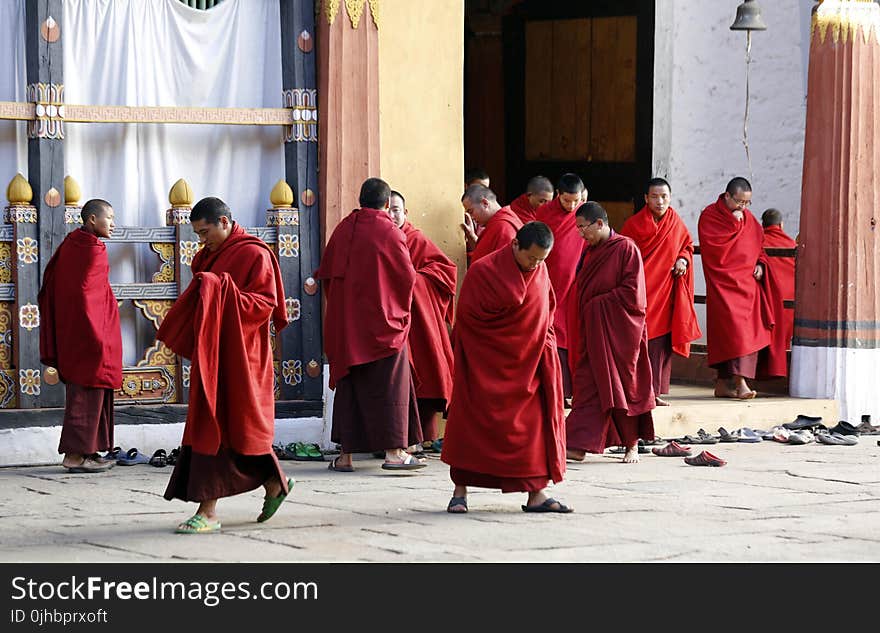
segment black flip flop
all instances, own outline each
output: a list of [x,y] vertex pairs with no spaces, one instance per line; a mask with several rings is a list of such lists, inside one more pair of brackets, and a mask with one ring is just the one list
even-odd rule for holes
[[[542,504],[535,506],[522,505],[521,507],[524,512],[541,513],[569,513],[573,512],[573,509],[552,498],[548,498]],[[558,504],[558,507],[554,507],[554,504]]]
[[149,464],[155,467],[165,467],[167,464],[167,457],[165,449],[157,449],[149,460]]

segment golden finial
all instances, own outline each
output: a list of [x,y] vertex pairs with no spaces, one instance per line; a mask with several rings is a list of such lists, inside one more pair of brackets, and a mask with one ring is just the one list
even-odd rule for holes
[[77,206],[77,204],[81,198],[81,190],[76,180],[69,175],[64,178],[64,192],[65,206]]
[[182,178],[174,183],[169,193],[169,201],[172,207],[191,207],[193,202],[194,196],[191,188],[187,182]]
[[29,183],[20,172],[14,177],[10,182],[7,188],[6,195],[11,206],[17,206],[28,205],[31,201],[33,197],[33,191]]
[[284,179],[280,179],[273,188],[270,194],[270,201],[275,209],[284,208],[291,208],[294,200],[293,192],[291,188]]

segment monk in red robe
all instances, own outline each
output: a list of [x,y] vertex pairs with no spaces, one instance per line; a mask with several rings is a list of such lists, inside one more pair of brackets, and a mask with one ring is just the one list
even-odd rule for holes
[[[793,333],[794,309],[783,306],[781,316],[776,319],[771,345],[759,354],[759,378],[787,376],[787,351],[789,350]],[[797,242],[784,232],[783,216],[779,210],[771,208],[766,210],[762,215],[763,243],[764,248],[773,248],[796,249]],[[773,257],[773,275],[766,280],[775,286],[775,292],[782,301],[795,301],[795,257]]]
[[462,204],[466,212],[465,218],[471,218],[477,225],[485,227],[478,239],[473,227],[466,221],[464,226],[468,245],[473,244],[468,254],[471,264],[488,255],[502,247],[510,244],[516,233],[523,226],[522,222],[509,206],[501,207],[497,200],[496,194],[489,188],[477,184],[468,188],[462,197]]
[[[478,184],[488,188],[490,187],[490,176],[483,168],[477,167],[466,169],[465,173],[464,190],[466,191],[471,185]],[[473,230],[476,237],[478,238],[484,230],[484,226],[474,223],[469,213],[465,212],[465,222],[462,226],[467,238],[469,233],[468,227]],[[467,242],[467,247],[468,257],[473,248],[473,243]]]
[[694,306],[693,243],[688,230],[681,218],[670,205],[671,187],[665,179],[655,177],[648,184],[644,207],[625,222],[619,233],[634,240],[640,251],[643,260],[647,295],[648,350],[651,364],[655,397],[657,406],[669,406],[660,396],[669,393],[672,353],[688,358],[691,342],[702,337]]
[[407,220],[408,211],[402,193],[391,191],[389,213],[394,224],[404,232],[410,257],[417,274],[414,290],[408,346],[424,443],[438,439],[438,419],[446,410],[452,388],[453,356],[448,327],[453,323],[453,303],[457,286],[457,266],[426,235]]
[[539,175],[532,178],[528,181],[526,192],[521,195],[512,201],[509,206],[517,215],[524,224],[534,220],[536,211],[539,207],[551,201],[553,197],[554,189],[552,183],[548,178]]
[[601,454],[609,446],[626,446],[623,463],[639,462],[637,446],[639,439],[654,440],[652,413],[655,403],[647,340],[647,300],[643,264],[637,245],[630,239],[614,232],[610,227],[605,209],[596,202],[587,202],[576,211],[577,227],[589,247],[578,270],[573,300],[577,302],[577,331],[572,333],[572,341],[578,343],[570,351],[574,391],[572,410],[566,420],[567,457],[581,461],[587,452]]
[[65,455],[61,464],[71,472],[90,472],[105,471],[115,465],[115,461],[102,459],[97,452],[112,449],[114,441],[114,390],[122,386],[122,345],[119,312],[109,281],[109,263],[105,245],[99,238],[110,238],[114,229],[114,210],[106,200],[94,199],[86,202],[81,211],[83,226],[69,234],[60,245],[47,264],[38,298],[40,317],[40,359],[42,363],[56,369],[66,386],[65,409],[58,452]]
[[575,174],[567,173],[561,176],[557,184],[556,197],[550,202],[540,207],[536,212],[536,219],[547,224],[553,233],[555,240],[554,247],[548,258],[546,263],[557,301],[554,324],[563,377],[563,390],[566,406],[570,406],[570,399],[572,395],[572,385],[568,357],[569,347],[567,317],[572,299],[571,293],[576,273],[577,264],[583,252],[584,244],[576,228],[575,210],[586,201],[587,191],[581,179]]
[[189,403],[181,450],[164,497],[200,503],[194,516],[177,526],[177,533],[193,534],[219,531],[221,525],[216,513],[218,499],[264,487],[266,492],[258,522],[268,520],[286,498],[294,482],[284,475],[272,447],[275,417],[273,356],[270,344],[269,322],[278,334],[288,323],[280,268],[271,247],[233,221],[229,207],[220,198],[210,197],[201,200],[191,209],[191,224],[203,247],[192,260],[193,280],[163,320],[156,337],[179,355],[191,359]]
[[411,323],[411,308],[417,276],[403,232],[395,227],[388,210],[391,191],[387,183],[379,178],[369,178],[362,185],[359,198],[360,208],[353,211],[338,224],[327,243],[315,277],[322,281],[326,299],[324,326],[324,346],[330,368],[329,387],[335,389],[331,439],[341,445],[340,455],[330,462],[329,469],[338,472],[353,472],[352,453],[385,451],[383,469],[396,471],[423,468],[426,464],[406,452],[406,447],[422,443],[422,434],[407,344]]
[[[706,326],[708,363],[718,371],[715,387],[715,397],[750,399],[757,395],[745,381],[756,377],[759,351],[770,344],[774,322],[774,312],[770,289],[763,281],[770,268],[763,251],[763,230],[748,208],[752,195],[752,187],[745,178],[737,177],[729,182],[724,193],[702,211],[698,223],[698,230],[703,269],[707,288],[706,306],[707,320]],[[732,377],[734,381],[733,390],[728,383]]]
[[520,228],[511,244],[476,262],[469,270],[462,285],[453,334],[455,362],[454,383],[441,459],[448,464],[455,490],[446,510],[453,513],[467,512],[467,486],[498,488],[505,492],[528,492],[524,512],[571,512],[571,508],[545,495],[548,481],[561,482],[565,471],[565,446],[559,363],[554,340],[553,326],[554,296],[544,261],[553,246],[553,236],[548,227],[537,221]]

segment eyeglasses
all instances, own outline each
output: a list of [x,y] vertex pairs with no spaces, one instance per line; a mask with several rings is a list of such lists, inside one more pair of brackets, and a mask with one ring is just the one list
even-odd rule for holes
[[599,221],[598,219],[585,225],[577,225],[577,229],[582,232],[594,224]]
[[740,200],[729,194],[731,200],[738,206],[736,207],[742,207],[742,208],[746,207],[751,203],[755,201],[751,200]]

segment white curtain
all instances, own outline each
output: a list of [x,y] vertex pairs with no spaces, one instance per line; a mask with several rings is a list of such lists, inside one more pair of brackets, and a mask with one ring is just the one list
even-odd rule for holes
[[[177,0],[63,0],[63,21],[65,102],[71,104],[106,105],[230,107],[282,107],[279,2],[275,0],[226,0],[208,11],[192,9]],[[65,171],[79,182],[85,199],[96,197],[107,199],[114,207],[119,226],[163,226],[170,186],[179,178],[187,179],[197,200],[206,196],[219,196],[231,206],[235,219],[246,226],[263,226],[271,188],[285,174],[281,127],[194,125],[68,123],[65,127]]]
[[[279,4],[277,0],[225,0],[210,10],[192,9],[177,0],[63,0],[63,26],[65,102],[70,104],[101,105],[225,107],[281,107],[282,99]],[[67,123],[65,127],[65,171],[80,183],[84,200],[103,197],[114,206],[117,226],[164,226],[170,187],[182,177],[190,184],[196,200],[215,195],[228,203],[236,220],[244,226],[264,226],[272,185],[285,175],[281,127],[212,125]],[[112,283],[147,282],[158,268],[158,258],[144,246],[113,244],[108,247]],[[155,332],[127,302],[121,309],[125,365],[135,364],[154,340]]]
[[[0,0],[0,101],[13,101],[24,102],[26,98],[25,17],[25,0]],[[26,123],[0,119],[0,197],[0,206],[6,206],[5,189],[12,178],[20,172],[27,178],[27,146]]]

